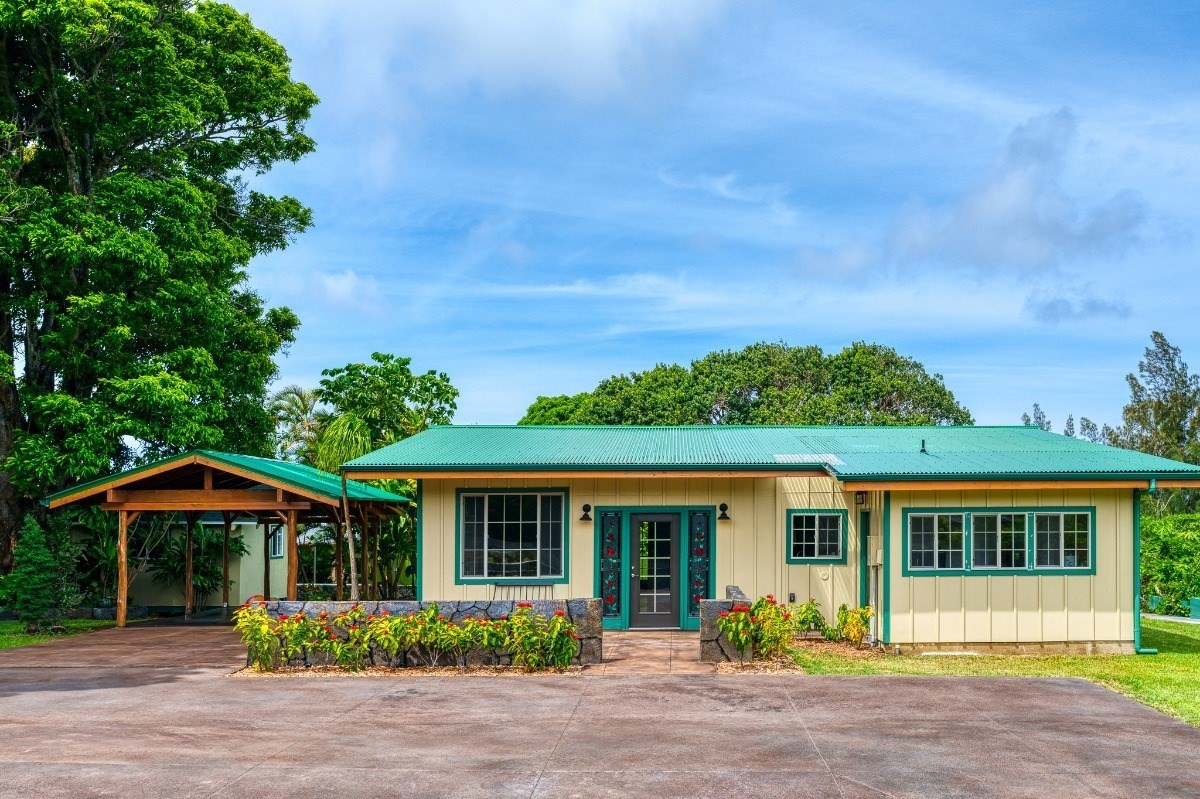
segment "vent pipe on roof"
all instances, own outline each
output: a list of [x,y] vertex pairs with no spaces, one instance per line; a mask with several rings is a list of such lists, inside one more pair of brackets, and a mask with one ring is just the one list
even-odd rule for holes
[[925,439],[921,439],[921,443],[920,454],[927,454],[926,443]]

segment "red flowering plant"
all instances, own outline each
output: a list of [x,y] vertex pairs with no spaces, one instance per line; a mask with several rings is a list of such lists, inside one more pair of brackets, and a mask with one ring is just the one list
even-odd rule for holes
[[[370,656],[371,635],[366,613],[358,603],[339,615],[324,628],[326,635],[322,641],[324,650],[330,654],[337,665],[352,671],[357,671],[364,667]],[[340,635],[337,630],[344,631]]]
[[275,632],[279,641],[278,656],[285,665],[298,657],[306,658],[310,652],[323,651],[324,625],[316,620],[310,618],[302,611],[292,615],[280,614],[275,625]]
[[754,640],[753,618],[750,605],[735,602],[730,611],[721,611],[718,615],[718,629],[735,648],[742,657],[752,656]]
[[579,650],[579,639],[575,626],[561,609],[548,619],[533,612],[531,602],[518,602],[507,622],[505,645],[514,663],[532,671],[550,668],[562,670],[569,666]]

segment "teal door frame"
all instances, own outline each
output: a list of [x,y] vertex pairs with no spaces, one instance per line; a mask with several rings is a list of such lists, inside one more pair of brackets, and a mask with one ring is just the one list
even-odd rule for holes
[[870,577],[869,554],[868,550],[870,531],[870,510],[864,509],[859,511],[858,521],[859,535],[859,607],[864,607],[870,603],[869,585]]
[[[629,580],[632,554],[632,536],[629,523],[631,514],[652,514],[675,515],[679,516],[679,528],[680,544],[675,567],[679,569],[680,586],[677,612],[681,630],[700,630],[700,619],[687,616],[687,600],[691,587],[688,583],[688,513],[694,511],[707,511],[710,515],[709,588],[710,600],[715,581],[717,515],[715,506],[697,505],[682,506],[599,506],[593,511],[596,521],[594,525],[594,596],[603,597],[600,572],[601,556],[601,538],[599,521],[605,513],[616,513],[620,515],[619,535],[621,551],[622,581]],[[622,591],[621,618],[604,618],[601,625],[605,629],[629,630],[630,599],[629,592],[627,588]]]

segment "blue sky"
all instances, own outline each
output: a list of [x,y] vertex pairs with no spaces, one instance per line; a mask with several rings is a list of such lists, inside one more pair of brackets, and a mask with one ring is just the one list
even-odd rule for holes
[[290,51],[296,77],[310,84],[322,100],[309,126],[319,150],[260,179],[261,188],[296,196],[315,209],[315,227],[287,250],[258,259],[251,265],[251,282],[270,302],[295,308],[304,324],[282,366],[282,383],[314,384],[322,368],[366,359],[375,349],[413,357],[414,368],[445,370],[462,392],[456,422],[513,423],[537,395],[586,391],[607,376],[770,339],[837,349],[857,339],[889,344],[938,372],[980,423],[1014,423],[1037,400],[1059,427],[1069,412],[1115,422],[1128,393],[1124,381],[1156,328],[1200,363],[1195,281],[1200,188],[1199,10],[1187,4],[1006,3],[974,5],[663,2],[358,2],[235,0]]

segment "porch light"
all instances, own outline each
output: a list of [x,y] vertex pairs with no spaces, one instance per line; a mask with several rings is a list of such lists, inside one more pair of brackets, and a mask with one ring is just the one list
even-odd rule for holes
[[857,491],[855,494],[855,505],[865,505],[867,495],[865,491]]
[[718,508],[720,512],[717,520],[731,520],[727,512],[728,510],[728,505],[725,503],[721,503]]
[[590,516],[591,506],[590,504],[584,504],[582,507],[582,515],[579,520],[585,522],[592,521],[592,517]]

